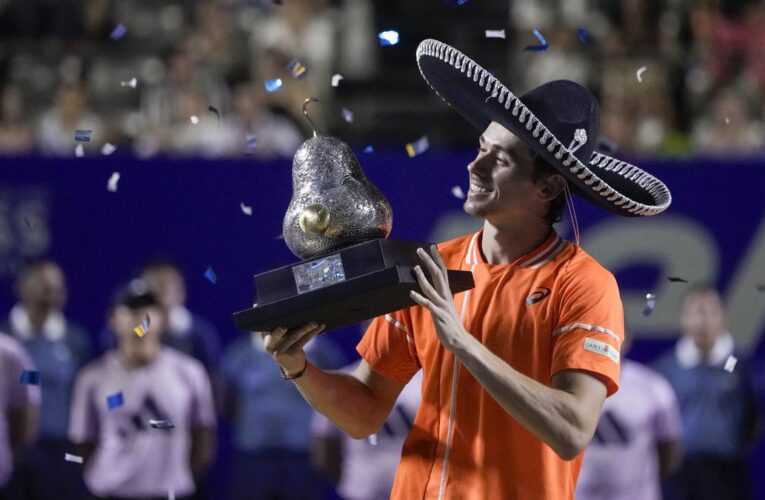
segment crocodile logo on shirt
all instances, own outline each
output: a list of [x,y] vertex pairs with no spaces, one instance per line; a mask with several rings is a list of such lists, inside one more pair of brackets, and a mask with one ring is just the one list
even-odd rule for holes
[[546,298],[551,294],[551,289],[544,287],[538,287],[527,297],[525,301],[526,305],[533,305],[540,302]]

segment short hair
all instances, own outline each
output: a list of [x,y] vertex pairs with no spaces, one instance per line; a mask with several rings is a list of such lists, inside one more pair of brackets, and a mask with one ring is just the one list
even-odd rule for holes
[[[560,221],[564,210],[566,193],[563,191],[554,199],[549,204],[548,210],[544,217],[544,221],[550,226]],[[533,181],[548,177],[555,174],[561,173],[556,169],[539,154],[534,154],[532,176]],[[568,185],[568,180],[563,179]]]
[[49,257],[34,257],[25,259],[21,265],[17,273],[16,280],[19,283],[28,279],[30,275],[46,266],[52,266],[60,269],[60,265]]
[[693,284],[685,290],[682,296],[681,304],[684,305],[692,297],[708,294],[706,293],[712,293],[721,298],[722,298],[719,289],[713,284],[709,282],[703,282],[699,283]]
[[158,306],[159,302],[157,298],[153,293],[149,291],[148,285],[142,280],[138,279],[134,279],[126,285],[119,288],[115,291],[112,301],[112,310],[118,307],[123,306],[133,310],[151,306]]
[[172,259],[160,256],[151,259],[145,262],[139,269],[139,274],[156,271],[172,270],[182,275],[179,265],[174,261]]

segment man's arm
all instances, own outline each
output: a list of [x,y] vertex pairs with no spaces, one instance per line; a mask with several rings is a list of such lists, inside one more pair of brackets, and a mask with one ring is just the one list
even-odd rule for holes
[[659,471],[662,478],[669,476],[679,469],[682,461],[682,447],[679,441],[675,440],[669,441],[661,441],[657,442],[657,450],[659,462]]
[[606,385],[593,376],[574,370],[565,370],[558,373],[552,378],[552,388],[544,385],[517,371],[490,351],[464,329],[449,288],[446,268],[436,248],[432,246],[430,255],[422,249],[418,249],[418,254],[433,280],[433,286],[428,282],[421,267],[416,265],[415,273],[423,294],[412,291],[411,296],[417,303],[430,310],[440,342],[459,359],[478,381],[509,414],[528,430],[552,448],[564,460],[573,459],[585,448],[594,434],[600,410],[607,393]]
[[304,373],[293,381],[301,393],[311,406],[332,421],[335,425],[355,439],[365,437],[375,432],[383,425],[404,385],[382,375],[375,371],[363,360],[353,374],[333,371],[324,371],[307,362],[303,348],[309,341],[323,330],[323,325],[309,324],[288,332],[286,328],[281,327],[269,333],[263,333],[265,349],[287,374],[296,374],[305,368]]
[[29,445],[35,440],[37,433],[39,410],[37,406],[31,403],[27,403],[10,411],[8,417],[8,432],[13,459],[16,463]]
[[215,427],[197,427],[191,430],[191,442],[190,465],[193,477],[197,481],[203,477],[206,470],[212,462],[215,452],[216,444]]

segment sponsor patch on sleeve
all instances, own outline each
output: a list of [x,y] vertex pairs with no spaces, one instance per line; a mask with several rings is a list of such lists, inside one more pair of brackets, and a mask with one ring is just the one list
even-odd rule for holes
[[616,364],[619,364],[620,354],[618,350],[607,343],[590,338],[585,338],[584,343],[584,350],[596,353],[607,357]]

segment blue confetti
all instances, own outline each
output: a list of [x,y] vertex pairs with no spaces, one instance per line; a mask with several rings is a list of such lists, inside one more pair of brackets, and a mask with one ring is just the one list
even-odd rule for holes
[[589,43],[589,36],[587,32],[583,27],[579,27],[577,30],[578,34],[579,41],[580,41],[582,45],[587,46]]
[[525,51],[545,51],[550,47],[547,41],[540,31],[534,28],[533,33],[534,35],[540,43],[539,45],[529,45],[524,48]]
[[354,115],[353,112],[346,108],[342,108],[342,116],[345,122],[349,123],[353,123],[354,119]]
[[204,274],[204,277],[213,284],[217,284],[217,278],[216,274],[212,268],[212,267],[208,266]]
[[389,46],[396,45],[399,41],[399,33],[394,30],[386,30],[388,31],[383,31],[378,34],[379,44],[382,46]]
[[116,40],[120,39],[126,34],[127,30],[127,28],[121,23],[116,26],[112,32],[111,31],[110,37],[112,40]]
[[278,90],[282,87],[282,80],[279,78],[271,80],[269,80],[265,81],[265,88],[267,92],[274,92]]
[[75,130],[75,141],[80,142],[90,142],[90,141],[92,134],[92,130]]
[[429,141],[427,136],[424,136],[419,139],[411,143],[406,144],[405,147],[407,153],[410,158],[412,158],[425,152],[429,149]]
[[107,396],[107,405],[110,412],[124,405],[124,400],[122,392],[120,392]]
[[28,370],[24,370],[21,374],[19,379],[19,383],[23,384],[32,385],[40,385],[40,376],[39,372],[35,371]]
[[372,145],[368,145],[363,151],[363,152],[368,154],[373,153],[374,153],[374,148]]
[[246,137],[246,147],[245,152],[248,154],[253,154],[257,146],[257,139],[255,135],[251,134],[247,134]]
[[467,3],[469,1],[467,0],[444,0],[446,4],[456,6],[461,6]]

